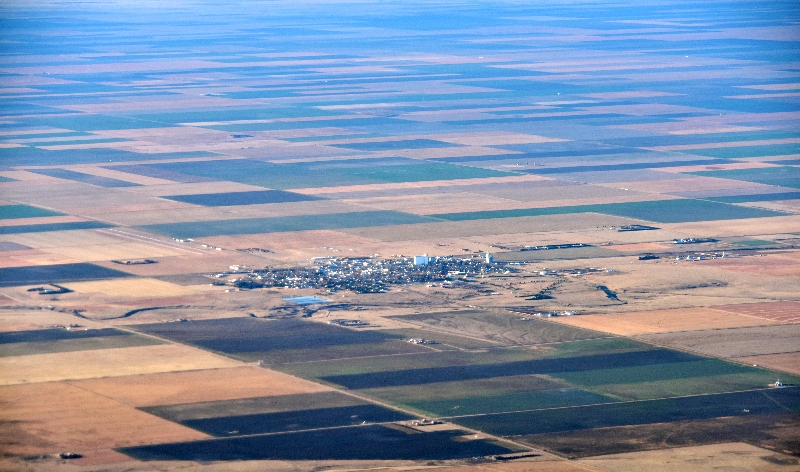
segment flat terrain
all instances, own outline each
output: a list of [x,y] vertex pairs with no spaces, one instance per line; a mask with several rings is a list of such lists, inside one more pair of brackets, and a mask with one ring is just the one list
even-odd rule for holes
[[326,387],[278,372],[251,366],[209,369],[135,375],[73,381],[70,384],[125,404],[137,407],[227,400],[257,397],[287,395],[328,391]]
[[[2,393],[3,405],[1,416],[4,423],[1,442],[6,453],[26,455],[45,454],[55,450],[92,450],[149,443],[153,441],[181,441],[201,439],[205,434],[163,420],[102,396],[65,383],[47,383],[43,384],[16,385],[0,387]],[[58,398],[60,402],[54,403],[51,398]]]
[[50,382],[64,380],[178,371],[239,366],[238,362],[183,346],[172,344],[109,349],[40,354],[0,358],[0,367],[5,373],[2,379],[2,385],[10,385],[24,383]]
[[789,2],[672,1],[664,3],[488,2],[366,2],[223,2],[134,3],[12,2],[0,10],[4,33],[0,74],[0,376],[0,469],[25,471],[252,470],[279,472],[437,470],[447,472],[701,469],[796,470],[800,401],[800,135],[797,6]]
[[626,313],[597,315],[587,315],[572,317],[561,317],[551,318],[553,322],[626,336],[655,333],[686,331],[691,331],[700,326],[706,329],[720,329],[767,325],[775,323],[770,320],[732,314],[715,307],[714,309],[708,308],[692,308]]
[[721,330],[702,330],[678,333],[643,335],[640,339],[715,356],[728,358],[770,354],[777,354],[797,351],[800,344],[800,325],[777,325],[760,327],[733,328]]
[[701,471],[708,470],[716,470],[727,467],[758,471],[789,470],[798,465],[797,458],[769,451],[745,443],[721,443],[721,444],[664,449],[664,450],[620,454],[611,456],[601,456],[583,460],[578,462],[590,467],[605,471],[627,470],[632,471],[668,471],[684,468]]

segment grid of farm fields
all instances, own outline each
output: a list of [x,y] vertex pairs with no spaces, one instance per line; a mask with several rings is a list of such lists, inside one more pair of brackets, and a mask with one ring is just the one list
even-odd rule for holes
[[355,1],[308,2],[64,2],[0,4],[0,469],[26,471],[387,471],[498,472],[547,471],[798,470],[800,456],[800,6],[790,1],[529,2]]

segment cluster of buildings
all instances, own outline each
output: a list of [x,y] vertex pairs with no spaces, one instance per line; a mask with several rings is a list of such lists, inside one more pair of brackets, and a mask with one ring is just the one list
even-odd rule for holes
[[388,259],[368,258],[346,258],[324,257],[314,258],[312,267],[280,268],[270,268],[237,273],[238,278],[228,282],[238,288],[280,287],[326,289],[330,292],[348,290],[358,293],[379,293],[388,291],[390,285],[443,282],[467,279],[480,274],[508,274],[514,269],[490,261],[490,257],[478,257],[460,258],[452,256],[437,257],[424,255],[411,258]]

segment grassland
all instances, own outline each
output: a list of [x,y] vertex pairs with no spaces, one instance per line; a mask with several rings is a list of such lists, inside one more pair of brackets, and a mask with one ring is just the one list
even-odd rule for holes
[[461,333],[505,345],[534,345],[603,337],[601,333],[575,328],[564,329],[563,326],[533,319],[525,321],[518,315],[513,315],[509,313],[467,310],[465,311],[430,313],[425,313],[392,317],[398,320],[418,324],[451,334],[457,334]]

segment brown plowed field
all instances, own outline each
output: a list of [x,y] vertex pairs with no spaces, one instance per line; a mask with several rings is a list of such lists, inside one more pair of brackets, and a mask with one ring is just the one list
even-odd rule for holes
[[[791,353],[774,354],[734,358],[733,360],[749,364],[753,364],[764,367],[797,375],[800,375],[800,352],[789,352]],[[800,344],[797,349],[800,350]]]
[[602,331],[625,336],[630,335],[687,331],[702,329],[710,329],[731,328],[777,324],[772,321],[743,316],[708,308],[687,308],[681,309],[661,310],[616,314],[583,315],[579,316],[550,318],[550,320],[572,326]]
[[56,453],[66,451],[78,452],[97,449],[163,442],[186,441],[207,438],[205,434],[139,411],[134,408],[77,387],[61,383],[47,383],[45,384],[6,386],[0,388],[0,417],[5,424],[0,429],[0,448],[6,453],[24,455]]
[[70,384],[120,402],[124,404],[138,407],[201,402],[305,393],[312,393],[331,390],[330,388],[283,373],[254,366],[239,367],[127,376],[110,378],[73,381]]
[[716,309],[758,318],[775,321],[781,323],[796,323],[800,322],[800,302],[796,301],[782,301],[780,302],[754,303],[750,304],[725,305],[713,307]]
[[800,349],[800,324],[782,325],[777,324],[769,326],[757,326],[723,329],[711,329],[670,333],[641,334],[642,340],[680,349],[689,350],[716,357],[730,358],[794,352]]
[[732,271],[745,272],[780,277],[785,276],[800,277],[800,252],[791,252],[793,253],[771,254],[766,254],[761,257],[750,257],[718,259],[698,262],[699,264]]

